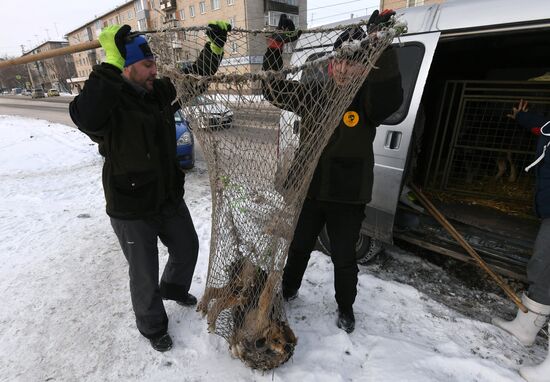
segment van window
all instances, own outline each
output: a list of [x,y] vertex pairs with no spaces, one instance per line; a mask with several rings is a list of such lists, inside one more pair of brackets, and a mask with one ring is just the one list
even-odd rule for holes
[[[386,119],[382,124],[389,125],[395,125],[404,120],[407,115],[414,90],[417,78],[425,51],[424,45],[414,42],[401,45],[394,44],[393,46],[396,51],[400,70],[402,78],[403,96],[403,101],[398,110]],[[328,76],[326,65],[320,65],[307,68],[303,70],[301,78],[303,82],[312,81],[321,81]],[[319,52],[309,55],[305,62],[309,62],[315,60],[328,54],[327,52]]]
[[400,105],[399,109],[386,119],[382,124],[389,125],[394,125],[398,124],[404,120],[408,113],[409,108],[420,68],[425,51],[425,46],[419,43],[413,42],[411,43],[407,43],[401,46],[397,45],[393,45],[396,50],[402,79],[403,95],[403,103]]

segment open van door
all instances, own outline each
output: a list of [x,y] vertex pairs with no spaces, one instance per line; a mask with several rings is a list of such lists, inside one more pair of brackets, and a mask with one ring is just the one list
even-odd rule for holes
[[440,33],[436,32],[402,36],[394,46],[397,53],[402,77],[403,95],[404,101],[398,110],[388,118],[378,127],[373,145],[375,158],[374,177],[372,200],[367,206],[365,212],[366,216],[362,228],[361,234],[392,244],[392,234],[395,214],[404,178],[415,125],[422,123],[422,112],[420,103]]

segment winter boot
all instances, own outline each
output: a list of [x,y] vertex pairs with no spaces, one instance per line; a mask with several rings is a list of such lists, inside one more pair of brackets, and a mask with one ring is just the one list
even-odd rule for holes
[[197,299],[196,297],[189,293],[187,293],[186,297],[181,300],[177,300],[176,303],[182,306],[195,306],[197,303]]
[[339,308],[338,311],[337,327],[349,333],[353,332],[355,328],[355,319],[354,315],[353,308]]
[[165,352],[171,349],[173,345],[172,339],[168,333],[165,333],[149,338],[150,343],[154,350],[161,352]]
[[283,285],[282,292],[284,300],[288,302],[294,300],[298,297],[298,291],[297,289],[285,288]]
[[532,300],[523,293],[522,300],[523,304],[527,307],[528,312],[524,313],[519,309],[515,319],[511,321],[506,321],[499,318],[493,318],[491,323],[505,330],[518,338],[521,343],[526,346],[529,346],[533,344],[538,333],[545,324],[547,319],[550,314],[550,305],[542,305]]
[[[528,366],[520,368],[519,373],[526,381],[531,382],[550,382],[550,347],[549,352],[545,360],[541,364],[534,366]],[[550,333],[550,324],[548,328]]]

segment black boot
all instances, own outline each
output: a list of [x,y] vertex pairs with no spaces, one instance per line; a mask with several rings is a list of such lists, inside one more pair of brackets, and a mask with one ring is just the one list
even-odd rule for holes
[[282,289],[283,299],[286,301],[291,301],[297,298],[298,294],[298,289],[295,289],[287,288],[283,286]]
[[195,306],[197,303],[197,298],[191,294],[189,293],[187,293],[187,295],[184,299],[180,300],[176,300],[177,304],[184,306]]
[[154,350],[161,352],[165,352],[171,349],[173,345],[172,339],[168,333],[166,333],[156,336],[155,336],[149,339],[152,346]]
[[338,311],[337,327],[349,333],[353,332],[355,327],[355,319],[353,311],[353,308],[339,308]]

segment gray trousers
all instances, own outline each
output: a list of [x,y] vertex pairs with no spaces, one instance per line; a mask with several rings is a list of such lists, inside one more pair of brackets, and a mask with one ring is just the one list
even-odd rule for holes
[[[148,338],[162,334],[167,332],[168,320],[162,299],[180,300],[186,297],[190,287],[198,255],[198,238],[188,209],[183,199],[177,210],[166,213],[161,213],[152,217],[139,220],[127,220],[111,218],[111,223],[129,265],[130,290],[133,309],[135,314],[137,327],[141,334]],[[168,250],[169,256],[159,284],[159,265],[157,241],[158,237]]]
[[550,217],[542,220],[535,242],[533,254],[527,266],[527,272],[529,287],[528,296],[533,300],[544,305],[550,305]]

